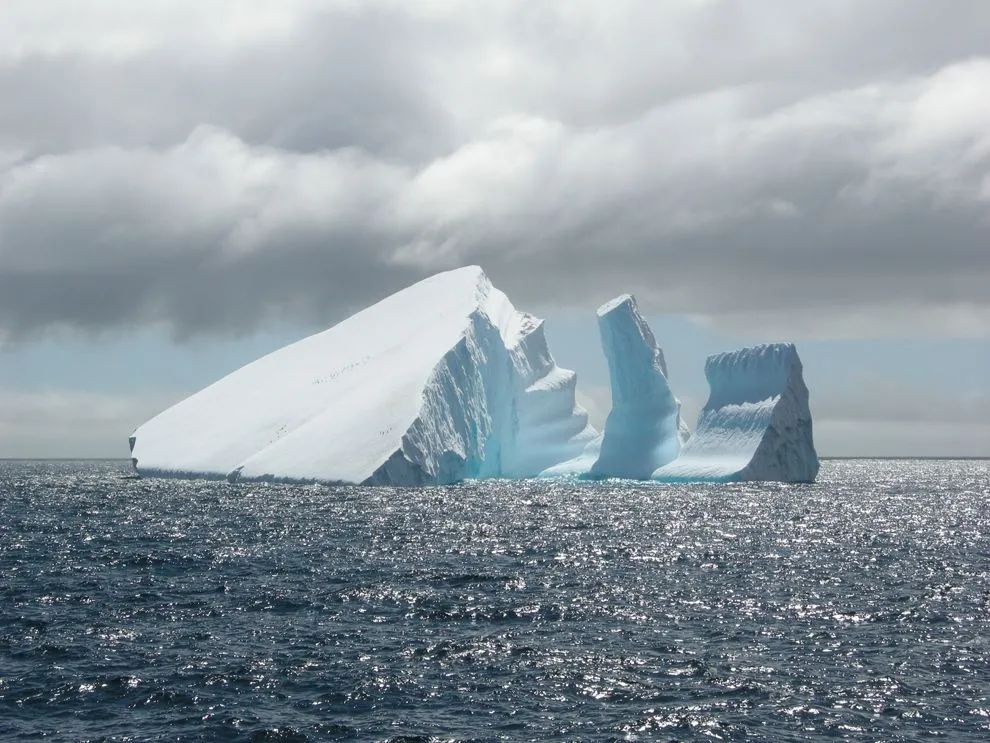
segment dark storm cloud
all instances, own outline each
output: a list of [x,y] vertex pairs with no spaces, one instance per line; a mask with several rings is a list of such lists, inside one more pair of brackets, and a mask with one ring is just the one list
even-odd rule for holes
[[179,334],[247,331],[276,317],[324,324],[427,273],[469,262],[482,264],[520,305],[565,304],[589,308],[618,291],[636,291],[651,309],[688,313],[722,324],[755,322],[807,334],[876,333],[922,327],[946,333],[982,332],[990,315],[990,8],[983,2],[934,3],[743,3],[689,1],[663,4],[498,4],[469,9],[454,4],[308,3],[280,5],[278,18],[245,16],[244,6],[147,5],[146,18],[129,6],[101,5],[84,19],[16,4],[4,12],[17,21],[0,59],[0,136],[0,333],[23,338],[60,325],[94,330],[162,322]]

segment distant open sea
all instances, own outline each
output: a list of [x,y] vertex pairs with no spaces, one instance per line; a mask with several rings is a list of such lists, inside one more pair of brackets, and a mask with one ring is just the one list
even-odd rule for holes
[[127,464],[102,461],[0,461],[0,741],[307,740],[802,740],[811,739],[984,741],[990,739],[990,462],[983,460],[828,460],[816,485],[665,486],[631,483],[488,482],[415,490],[125,479]]

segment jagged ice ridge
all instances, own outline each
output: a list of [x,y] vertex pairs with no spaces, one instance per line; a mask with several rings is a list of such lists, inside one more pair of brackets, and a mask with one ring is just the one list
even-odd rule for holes
[[818,460],[813,444],[811,416],[801,363],[793,344],[770,344],[709,357],[704,370],[712,392],[690,440],[670,385],[664,356],[633,297],[624,294],[597,310],[602,346],[608,365],[614,407],[600,436],[575,401],[576,374],[557,366],[548,348],[541,319],[517,311],[477,266],[437,274],[391,296],[331,328],[260,358],[177,404],[138,428],[130,440],[135,469],[145,475],[384,485],[444,484],[468,478],[549,476],[620,477],[668,482],[766,480],[809,483],[817,476]]
[[542,320],[516,310],[479,267],[473,266],[434,275],[373,305],[337,325],[258,359],[179,403],[139,427],[131,438],[132,459],[141,474],[303,482],[310,481],[397,485],[445,484],[467,478],[533,476],[555,463],[575,456],[598,434],[575,401],[576,374],[556,366],[547,346]]

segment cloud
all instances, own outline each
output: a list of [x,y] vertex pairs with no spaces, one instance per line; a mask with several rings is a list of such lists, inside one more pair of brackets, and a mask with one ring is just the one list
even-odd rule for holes
[[11,103],[0,115],[0,335],[26,339],[59,327],[91,331],[164,324],[177,335],[246,333],[277,318],[323,326],[425,274],[465,263],[480,262],[521,306],[564,305],[588,309],[620,291],[635,291],[647,310],[684,313],[720,327],[756,326],[790,335],[986,334],[990,312],[990,109],[982,92],[990,86],[990,10],[984,3],[958,3],[953,14],[937,13],[926,3],[686,3],[575,4],[564,9],[530,3],[500,3],[469,11],[453,3],[293,3],[257,15],[230,5],[154,4],[140,13],[111,5],[84,20],[33,4],[12,4],[15,37],[0,55],[0,94]]
[[[375,212],[391,199],[400,172],[355,150],[340,150],[311,157],[265,148],[251,148],[223,131],[200,127],[184,143],[165,150],[106,147],[35,159],[8,172],[0,187],[0,311],[12,331],[62,324],[85,328],[165,322],[181,333],[196,330],[248,330],[272,315],[285,312],[311,317],[328,305],[344,309],[376,292],[375,263],[384,260]],[[397,267],[376,283],[380,293],[412,279],[413,273]]]
[[105,394],[75,390],[50,389],[34,391],[0,391],[0,455],[6,458],[37,458],[51,456],[53,451],[62,456],[81,457],[128,457],[126,434],[173,402],[166,396],[145,393],[140,395]]

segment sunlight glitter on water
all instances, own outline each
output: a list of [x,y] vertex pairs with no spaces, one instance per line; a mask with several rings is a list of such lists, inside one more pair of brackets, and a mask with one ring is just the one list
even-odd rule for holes
[[629,483],[489,482],[419,490],[276,486],[158,480],[121,480],[117,463],[0,462],[0,738],[119,739],[327,740],[346,739],[540,740],[830,737],[983,740],[990,734],[990,655],[990,463],[983,461],[861,461],[826,461],[818,485],[661,486]]

